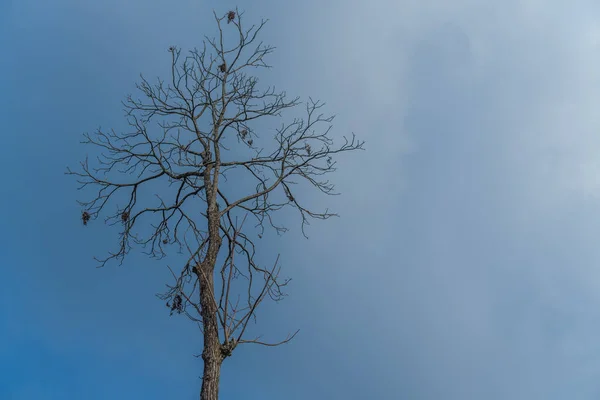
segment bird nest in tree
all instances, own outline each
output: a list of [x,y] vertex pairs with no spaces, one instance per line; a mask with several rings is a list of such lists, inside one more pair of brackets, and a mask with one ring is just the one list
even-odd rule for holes
[[90,219],[90,215],[87,211],[83,211],[81,218],[84,225],[88,225],[87,224]]

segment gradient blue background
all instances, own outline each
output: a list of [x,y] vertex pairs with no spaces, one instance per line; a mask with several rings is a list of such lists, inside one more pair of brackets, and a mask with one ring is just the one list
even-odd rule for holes
[[[598,399],[600,390],[600,6],[595,1],[443,1],[239,1],[248,22],[270,18],[262,39],[279,48],[270,60],[275,68],[263,79],[292,94],[323,99],[336,117],[334,136],[354,132],[367,141],[368,151],[343,157],[334,178],[343,196],[332,198],[306,193],[307,198],[316,208],[333,207],[343,218],[311,224],[308,241],[301,238],[296,214],[283,215],[292,231],[264,246],[265,257],[281,252],[285,275],[293,277],[288,300],[262,308],[257,329],[273,339],[299,327],[302,332],[291,344],[273,349],[242,347],[223,366],[221,399],[511,399]],[[82,227],[74,181],[62,173],[89,151],[78,143],[84,131],[124,126],[120,102],[132,90],[140,72],[150,78],[168,73],[168,46],[175,44],[185,49],[199,45],[203,34],[213,35],[212,8],[222,14],[236,4],[228,1],[27,1],[0,0],[0,120],[2,130],[0,264],[0,399],[192,399],[198,397],[201,339],[186,318],[170,318],[164,305],[154,297],[168,280],[165,264],[135,254],[122,265],[96,269],[92,257],[110,249],[115,237],[98,223]]]

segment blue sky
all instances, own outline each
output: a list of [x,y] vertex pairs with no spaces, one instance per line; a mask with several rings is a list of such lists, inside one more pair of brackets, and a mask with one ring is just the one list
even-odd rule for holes
[[[305,197],[317,208],[331,207],[343,217],[310,225],[309,240],[302,239],[296,214],[280,215],[292,231],[280,238],[271,238],[263,250],[267,259],[280,251],[285,275],[293,277],[287,300],[263,307],[256,329],[274,338],[300,327],[301,333],[291,344],[274,349],[241,347],[223,364],[222,399],[528,399],[596,399],[600,394],[600,201],[600,6],[594,1],[435,1],[347,0],[288,2],[264,0],[236,4],[247,11],[246,21],[270,18],[262,39],[278,48],[270,60],[275,69],[261,78],[293,95],[323,99],[335,117],[334,137],[354,132],[367,142],[367,151],[342,157],[334,179],[342,196],[330,198],[307,192]],[[82,227],[74,182],[63,174],[67,166],[75,166],[88,149],[78,144],[83,132],[124,125],[120,102],[142,73],[149,78],[168,73],[168,47],[174,43],[186,50],[199,44],[203,34],[212,34],[211,9],[223,13],[236,3],[208,1],[0,1],[0,93],[0,115],[4,142],[0,164],[4,172],[0,200],[4,228],[0,232],[0,399],[45,399],[198,398],[201,338],[185,318],[170,318],[164,305],[154,297],[169,277],[164,264],[134,253],[124,265],[96,269],[92,258],[111,248],[113,236],[98,223]]]

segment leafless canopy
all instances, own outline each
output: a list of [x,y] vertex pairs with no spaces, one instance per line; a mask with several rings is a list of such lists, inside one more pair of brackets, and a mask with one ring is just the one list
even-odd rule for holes
[[[163,258],[171,248],[186,253],[187,262],[172,270],[174,282],[162,296],[173,312],[183,313],[198,323],[206,337],[208,311],[216,313],[217,333],[224,359],[239,343],[274,345],[290,340],[293,335],[278,343],[266,343],[257,338],[245,338],[248,322],[253,319],[258,305],[267,297],[277,301],[284,295],[282,289],[289,281],[280,278],[279,255],[269,267],[256,262],[256,244],[268,226],[282,233],[287,229],[275,223],[272,213],[287,207],[297,210],[302,220],[302,232],[310,219],[326,219],[336,214],[309,210],[297,188],[307,184],[328,195],[334,194],[334,187],[324,176],[336,170],[334,157],[339,153],[360,149],[364,145],[353,136],[336,147],[329,135],[333,117],[321,114],[322,103],[310,99],[306,105],[306,115],[265,133],[257,123],[261,117],[276,116],[301,104],[298,98],[290,99],[273,88],[259,89],[257,76],[251,75],[253,68],[270,68],[263,59],[275,49],[256,40],[266,21],[245,30],[241,16],[237,10],[215,18],[218,28],[218,38],[205,37],[202,47],[184,56],[179,48],[170,46],[171,71],[169,80],[151,83],[144,78],[136,85],[140,97],[128,96],[124,102],[130,130],[122,133],[101,130],[85,135],[85,143],[96,146],[102,153],[92,168],[86,158],[77,171],[67,170],[69,174],[76,175],[82,187],[94,188],[91,200],[81,202],[83,224],[105,215],[107,224],[122,225],[117,249],[99,261],[102,265],[114,259],[120,262],[135,245],[141,245],[151,257]],[[245,183],[253,182],[254,190],[240,194],[233,179]],[[225,45],[233,38],[233,46]],[[161,194],[149,196],[148,191]]]

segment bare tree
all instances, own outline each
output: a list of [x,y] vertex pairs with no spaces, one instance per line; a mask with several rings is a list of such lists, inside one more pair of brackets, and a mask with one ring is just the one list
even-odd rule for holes
[[[274,129],[271,137],[257,132],[257,119],[269,116],[280,116],[281,112],[300,105],[298,97],[290,100],[270,87],[259,91],[257,78],[247,73],[255,68],[270,68],[263,59],[275,49],[256,40],[266,21],[246,29],[242,26],[242,15],[236,10],[219,17],[214,14],[218,30],[218,38],[205,38],[202,48],[193,50],[183,58],[179,48],[171,47],[171,75],[168,82],[159,79],[154,85],[142,77],[136,87],[141,93],[141,99],[130,96],[123,102],[131,131],[124,133],[99,130],[92,134],[85,134],[85,142],[101,149],[96,167],[90,168],[87,157],[78,171],[68,169],[67,173],[76,176],[81,187],[93,187],[93,199],[79,202],[83,206],[82,219],[86,225],[104,213],[107,224],[122,224],[117,249],[99,261],[103,266],[112,259],[121,262],[135,245],[145,248],[151,257],[163,258],[171,247],[185,254],[187,261],[177,269],[170,268],[174,281],[160,297],[166,301],[171,313],[183,313],[198,324],[204,339],[202,356],[204,367],[200,399],[217,400],[221,365],[239,344],[252,343],[268,346],[276,346],[290,341],[297,332],[278,342],[271,343],[248,335],[248,323],[255,318],[257,308],[266,297],[279,301],[289,280],[280,278],[279,254],[269,267],[256,262],[256,241],[262,237],[266,224],[280,234],[287,229],[275,223],[273,213],[289,206],[300,213],[303,231],[310,219],[326,219],[336,214],[312,211],[302,202],[302,196],[294,186],[302,183],[329,195],[335,194],[333,185],[322,177],[335,170],[334,155],[361,148],[364,144],[353,137],[336,147],[329,135],[333,117],[326,117],[319,111],[324,104],[311,99],[306,105],[306,116]],[[241,195],[226,180],[235,173],[246,182],[255,182],[255,189]],[[268,150],[257,142],[266,137],[273,148]],[[256,221],[256,226],[244,229],[248,216]],[[162,193],[154,197],[143,194],[143,190],[155,190]],[[225,45],[229,38],[234,38],[233,47]],[[108,211],[109,204],[116,204],[116,211]],[[235,152],[229,145],[238,145]]]

